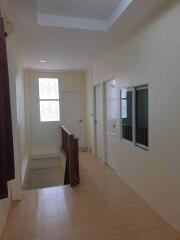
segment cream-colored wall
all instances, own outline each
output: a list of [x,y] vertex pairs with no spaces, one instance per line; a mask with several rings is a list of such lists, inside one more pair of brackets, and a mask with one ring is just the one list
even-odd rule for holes
[[[55,72],[40,71],[26,70],[25,84],[30,86],[26,88],[27,102],[29,102],[29,106],[26,105],[26,112],[29,112],[30,126],[30,155],[39,154],[43,154],[58,153],[60,148],[60,123],[56,122],[44,123],[40,122],[39,101],[38,78],[43,77],[58,78],[60,81],[60,89],[61,93],[64,92],[82,92],[85,101],[85,74],[81,72],[75,72],[67,71],[63,72],[59,71]],[[73,108],[72,111],[73,114]]]
[[[120,141],[120,119],[118,115],[117,120],[117,137],[114,149],[114,158],[116,162],[115,168],[120,177],[151,206],[174,227],[180,231],[180,158],[180,148],[179,144],[180,128],[180,96],[179,92],[180,88],[180,30],[179,26],[180,18],[180,2],[172,0],[142,28],[122,44],[119,49],[114,50],[99,61],[92,65],[92,75],[93,85],[100,84],[109,79],[117,79],[117,92],[118,96],[117,103],[117,111],[119,116],[120,100],[120,88],[140,85],[145,83],[149,83],[149,136],[150,144],[149,151],[145,151],[133,145]],[[92,103],[91,98],[91,94],[92,90],[89,82],[87,79],[88,97],[87,102],[89,102],[88,108],[89,138],[91,143],[93,140],[93,126],[91,114]]]
[[86,89],[85,87],[86,93],[86,119],[87,127],[86,125],[87,139],[87,145],[89,149],[93,152],[94,152],[94,148],[93,141],[94,135],[92,130],[93,128],[93,113],[92,98],[93,94],[92,89],[92,82],[91,65],[88,69],[88,71],[86,73]]

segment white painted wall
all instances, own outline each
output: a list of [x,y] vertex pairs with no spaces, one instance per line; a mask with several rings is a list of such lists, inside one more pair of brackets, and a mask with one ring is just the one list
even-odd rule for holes
[[[60,122],[54,122],[44,123],[40,122],[39,101],[39,97],[38,78],[43,77],[58,78],[60,81],[60,98],[62,93],[75,92],[82,92],[82,101],[85,101],[85,74],[81,72],[73,72],[69,71],[63,72],[54,72],[40,71],[26,70],[25,85],[30,86],[25,89],[26,101],[28,105],[26,103],[26,112],[29,112],[30,128],[30,155],[39,154],[45,154],[58,153],[60,150]],[[72,109],[72,115],[74,109]]]
[[27,132],[28,130],[28,122],[26,122],[25,107],[25,99],[24,94],[25,88],[23,79],[24,77],[23,71],[22,64],[18,64],[17,68],[16,83],[16,94],[17,114],[17,120],[19,137],[20,149],[21,168],[21,172],[22,184],[23,184],[26,172],[27,166],[28,168],[29,152],[29,145],[28,147],[29,141],[29,137]]
[[[99,61],[93,64],[92,72],[93,85],[95,85],[109,79],[117,79],[117,92],[118,96],[117,103],[117,111],[119,114],[120,100],[120,88],[132,86],[147,83],[149,84],[149,126],[150,148],[148,152],[129,144],[124,143],[120,141],[120,131],[118,126],[117,133],[117,137],[115,145],[114,158],[116,162],[115,168],[120,177],[144,199],[163,217],[180,232],[180,148],[179,144],[180,128],[180,66],[180,30],[179,26],[180,18],[180,2],[172,0],[143,27],[128,39],[125,40],[119,48],[111,52]],[[87,98],[88,116],[89,141],[93,146],[93,127],[91,114],[92,104],[92,88],[88,77],[87,84],[88,94]],[[117,122],[119,126],[120,119],[118,115]]]
[[15,180],[11,182],[11,187],[12,195],[14,199],[18,199],[20,194],[21,176],[21,163],[20,144],[20,137],[19,139],[20,134],[18,125],[17,106],[17,85],[16,87],[18,77],[18,73],[20,70],[18,69],[20,65],[19,66],[19,61],[13,45],[13,37],[11,34],[7,39],[7,46],[8,58],[9,76],[10,86],[11,104],[12,120],[13,134],[14,150],[15,170]]
[[22,65],[16,52],[14,44],[13,34],[8,36],[7,41],[8,62],[9,68],[10,91],[11,97],[11,108],[12,114],[13,136],[14,147],[15,169],[15,180],[9,182],[8,186],[9,194],[8,198],[0,201],[0,236],[1,236],[6,220],[10,205],[12,200],[19,200],[21,197],[21,187],[23,171],[21,173],[21,167],[22,165],[25,172],[25,166],[24,162],[27,161],[27,157],[25,157],[25,139],[26,139],[24,130],[25,130],[24,124],[25,122],[24,116],[23,97],[23,70]]

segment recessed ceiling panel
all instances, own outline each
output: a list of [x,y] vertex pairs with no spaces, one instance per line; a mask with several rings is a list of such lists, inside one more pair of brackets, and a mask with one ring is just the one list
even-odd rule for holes
[[69,17],[87,18],[92,19],[108,20],[112,15],[115,10],[121,2],[123,0],[38,0],[38,11],[39,13],[50,14]]
[[[85,69],[92,63],[106,54],[110,49],[114,49],[120,45],[125,36],[144,22],[146,18],[148,18],[167,0],[121,0],[119,10],[117,9],[110,22],[114,22],[118,15],[120,16],[110,30],[106,31],[93,31],[77,29],[69,29],[61,27],[49,27],[49,25],[37,26],[37,0],[0,0],[2,7],[8,18],[14,25],[13,40],[16,46],[18,54],[21,58],[25,68],[67,70],[76,70]],[[106,10],[105,2],[110,3],[115,2],[112,0],[105,1],[103,0],[88,0],[88,1],[96,3],[98,6],[101,1],[101,8]],[[72,0],[62,0],[69,4]],[[121,14],[126,7],[126,14]],[[50,5],[53,4],[54,0],[50,0]],[[108,21],[99,19],[97,22],[105,21]],[[132,1],[132,2],[127,9],[127,5]],[[81,0],[83,2],[87,2],[87,0]],[[59,0],[57,1],[60,3],[63,1]],[[54,15],[49,13],[50,17]],[[39,61],[47,61],[43,63]],[[46,3],[46,0],[41,1]],[[76,0],[72,2],[78,2]]]

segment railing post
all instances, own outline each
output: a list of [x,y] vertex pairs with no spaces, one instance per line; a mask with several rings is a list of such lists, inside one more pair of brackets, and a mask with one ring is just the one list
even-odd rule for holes
[[75,159],[76,173],[76,183],[79,184],[79,179],[80,181],[79,174],[79,150],[78,143],[78,139],[76,139],[78,138],[74,139],[74,149]]
[[62,142],[62,146],[61,148],[64,153],[66,157],[66,164],[65,171],[64,184],[71,184],[71,187],[73,187],[79,184],[79,154],[78,139],[75,139],[74,137],[65,127],[61,126]]

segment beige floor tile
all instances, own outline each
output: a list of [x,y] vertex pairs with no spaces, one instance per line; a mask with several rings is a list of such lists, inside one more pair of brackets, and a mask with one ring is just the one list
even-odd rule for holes
[[2,240],[180,240],[180,235],[174,230],[159,216],[139,197],[110,169],[90,154],[82,153],[80,162],[81,184],[73,189],[68,186],[64,186],[27,191],[23,192],[23,198],[21,202],[13,203],[11,208],[6,227]]

